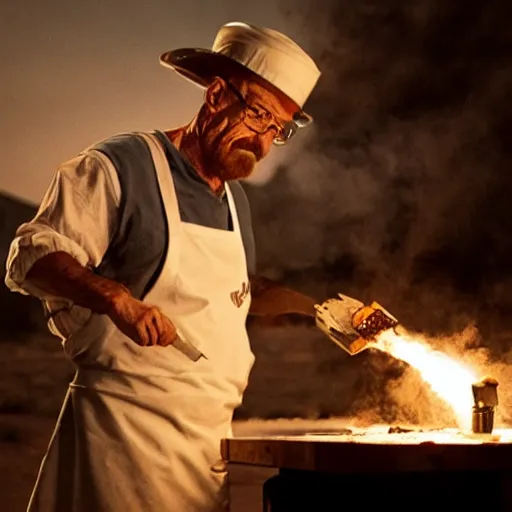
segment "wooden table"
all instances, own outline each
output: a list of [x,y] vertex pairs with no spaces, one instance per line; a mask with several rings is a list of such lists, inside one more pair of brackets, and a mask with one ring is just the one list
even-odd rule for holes
[[231,463],[279,468],[279,475],[268,480],[263,487],[263,510],[272,512],[335,511],[356,508],[359,512],[372,509],[400,511],[430,510],[434,511],[467,512],[482,510],[496,512],[512,511],[512,443],[496,443],[485,437],[480,440],[468,440],[479,444],[456,443],[436,443],[429,441],[392,444],[365,441],[342,435],[300,435],[272,437],[243,437],[224,440],[222,447],[224,459]]

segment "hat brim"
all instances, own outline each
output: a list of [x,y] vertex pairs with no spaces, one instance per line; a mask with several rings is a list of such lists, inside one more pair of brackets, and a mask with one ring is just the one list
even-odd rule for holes
[[217,76],[229,81],[236,77],[247,77],[260,83],[269,90],[288,108],[293,107],[307,118],[311,117],[301,109],[297,103],[279,89],[262,77],[230,57],[217,53],[207,49],[189,48],[183,48],[166,52],[160,56],[160,63],[164,66],[172,69],[187,79],[202,87],[208,87]]

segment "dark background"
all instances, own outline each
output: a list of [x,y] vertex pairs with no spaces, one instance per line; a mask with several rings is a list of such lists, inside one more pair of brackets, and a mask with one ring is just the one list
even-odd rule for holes
[[[177,29],[169,15],[167,23],[173,46],[209,45],[220,23],[239,18],[280,29],[296,39],[317,61],[324,74],[306,108],[315,118],[314,128],[300,135],[290,148],[272,155],[256,177],[245,185],[251,203],[261,273],[322,300],[340,291],[366,301],[375,299],[399,318],[405,327],[438,347],[501,379],[502,419],[507,421],[509,348],[511,336],[511,142],[509,120],[512,108],[512,48],[509,4],[495,0],[480,2],[418,0],[408,1],[273,2],[269,11],[237,9],[222,1],[201,19],[198,12],[182,13]],[[117,12],[114,3],[99,8],[98,38],[86,37],[96,28],[77,16],[73,26],[53,18],[51,26],[37,25],[40,47],[26,44],[24,60],[2,49],[7,64],[3,98],[8,117],[3,118],[5,156],[1,174],[5,189],[24,200],[4,193],[0,201],[0,255],[3,261],[17,225],[33,215],[55,164],[111,132],[169,126],[175,122],[186,122],[200,102],[200,91],[159,69],[149,87],[146,70],[157,66],[155,56],[169,46],[169,36],[155,30],[157,21],[149,15],[173,9],[160,2],[144,7],[144,41],[129,39],[136,29],[130,25],[142,8],[128,3]],[[257,359],[240,417],[324,417],[351,414],[372,421],[448,424],[453,418],[410,368],[382,354],[364,353],[351,358],[311,327],[286,325],[278,327],[252,327],[250,333]],[[46,334],[39,303],[1,288],[0,411],[56,415],[72,369],[61,359],[58,341]],[[7,8],[5,19],[13,25],[38,21],[34,9],[24,10],[22,6]],[[156,101],[165,94],[169,103],[182,105],[174,118]],[[68,43],[69,68],[61,54],[53,59],[49,48],[65,48]],[[140,74],[129,68],[135,56],[146,59]],[[56,83],[66,84],[61,91],[44,86],[49,80],[49,67]],[[44,92],[62,95],[62,103],[46,101]],[[28,122],[14,130],[7,123],[25,116]],[[149,88],[147,108],[152,118],[140,117]],[[196,22],[203,30],[185,31]],[[114,62],[111,76],[103,69]]]

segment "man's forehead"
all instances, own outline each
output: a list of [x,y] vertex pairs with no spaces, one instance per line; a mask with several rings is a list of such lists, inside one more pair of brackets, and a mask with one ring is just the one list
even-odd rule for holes
[[246,80],[247,88],[247,94],[255,99],[263,106],[280,116],[285,118],[290,117],[298,110],[297,106],[291,101],[287,100],[281,95],[278,96],[274,91],[262,84],[253,80]]

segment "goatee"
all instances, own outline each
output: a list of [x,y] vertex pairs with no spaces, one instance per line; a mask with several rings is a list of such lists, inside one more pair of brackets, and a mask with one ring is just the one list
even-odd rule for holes
[[223,176],[222,177],[225,181],[243,179],[249,177],[253,172],[257,162],[256,156],[252,151],[245,149],[240,149],[236,148],[228,152],[222,160],[223,167],[222,172]]

